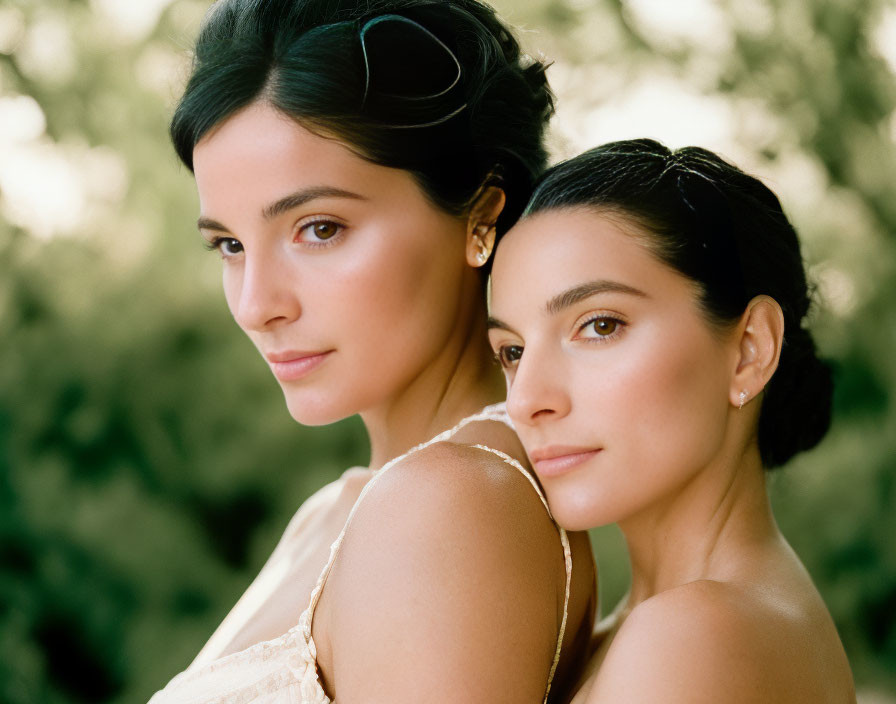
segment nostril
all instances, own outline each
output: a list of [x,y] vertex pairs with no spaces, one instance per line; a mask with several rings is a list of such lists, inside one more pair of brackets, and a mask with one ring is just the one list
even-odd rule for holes
[[245,278],[237,303],[235,314],[238,323],[245,329],[260,331],[292,322],[300,317],[302,310],[297,294],[289,284],[280,279],[270,269],[265,271],[252,271],[252,275]]

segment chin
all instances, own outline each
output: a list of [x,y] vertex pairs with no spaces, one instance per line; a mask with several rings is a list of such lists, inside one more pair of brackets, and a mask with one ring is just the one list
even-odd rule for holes
[[571,532],[586,531],[606,524],[607,523],[592,520],[590,516],[581,512],[573,510],[566,511],[561,509],[555,510],[552,505],[552,514],[557,524],[566,530]]
[[335,403],[333,397],[321,398],[316,395],[292,393],[287,389],[283,389],[288,411],[294,420],[303,426],[323,426],[335,423],[355,414],[357,410],[343,408],[341,404]]
[[548,503],[555,521],[563,528],[569,531],[584,531],[613,523],[617,521],[619,517],[616,512],[602,510],[596,504],[595,497],[571,487],[545,487]]

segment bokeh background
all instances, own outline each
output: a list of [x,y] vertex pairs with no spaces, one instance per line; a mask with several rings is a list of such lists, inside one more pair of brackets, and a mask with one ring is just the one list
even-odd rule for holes
[[[208,6],[207,0],[0,0],[0,703],[142,702],[187,664],[257,571],[302,499],[350,465],[366,462],[366,441],[357,419],[324,429],[302,429],[291,420],[267,368],[229,318],[219,287],[219,261],[203,249],[195,229],[196,199],[190,175],[178,165],[166,140],[166,122],[188,72],[190,43]],[[766,180],[779,194],[801,233],[819,301],[815,325],[821,348],[834,364],[837,384],[834,428],[823,444],[774,477],[771,491],[782,528],[812,573],[835,618],[854,668],[863,704],[896,703],[896,414],[892,391],[896,385],[896,4],[881,0],[495,0],[530,51],[555,61],[549,73],[560,102],[550,141],[556,159],[608,140],[651,135],[675,147],[693,143],[715,149]],[[607,606],[626,589],[627,566],[618,533],[610,527],[593,534]]]

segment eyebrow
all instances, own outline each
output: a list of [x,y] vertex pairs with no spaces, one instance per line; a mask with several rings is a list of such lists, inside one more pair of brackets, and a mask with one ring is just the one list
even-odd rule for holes
[[495,317],[489,316],[487,320],[487,330],[500,329],[505,330],[511,332],[515,332],[512,327]]
[[[555,315],[583,300],[595,295],[606,293],[621,293],[646,298],[650,297],[644,292],[631,286],[617,282],[606,280],[597,280],[575,286],[555,296],[548,301],[545,306],[546,314]],[[487,323],[488,329],[501,329],[514,332],[511,326],[497,318],[489,316]]]
[[[322,198],[345,198],[357,200],[368,200],[365,196],[338,188],[326,186],[318,186],[300,190],[288,195],[265,207],[262,211],[262,215],[267,221],[292,209],[306,204],[314,200]],[[216,220],[205,217],[200,217],[197,222],[197,228],[202,229],[229,232],[228,228]]]
[[550,315],[555,315],[581,301],[597,294],[610,293],[620,293],[647,298],[647,294],[636,288],[617,282],[606,280],[597,280],[575,286],[559,294],[548,301],[545,306],[545,311]]

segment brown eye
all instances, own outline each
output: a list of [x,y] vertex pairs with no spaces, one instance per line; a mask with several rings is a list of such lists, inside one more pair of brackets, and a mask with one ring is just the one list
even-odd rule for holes
[[617,320],[610,318],[598,318],[592,322],[592,328],[597,335],[603,337],[611,335],[617,330],[619,322]]
[[582,323],[578,330],[576,337],[580,339],[604,341],[608,341],[616,338],[622,331],[626,324],[625,322],[617,318],[606,315],[593,318]]
[[319,220],[306,224],[300,228],[298,239],[309,244],[322,243],[330,240],[340,233],[344,226],[336,222],[328,220]]
[[322,240],[330,239],[332,237],[339,231],[339,227],[335,223],[329,222],[321,222],[312,224],[312,231],[315,237]]

